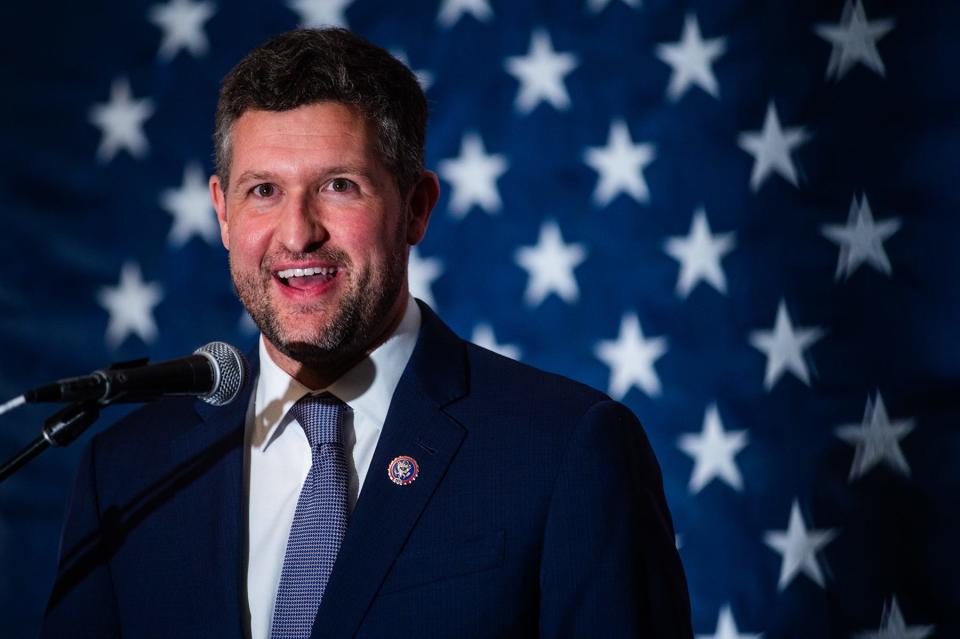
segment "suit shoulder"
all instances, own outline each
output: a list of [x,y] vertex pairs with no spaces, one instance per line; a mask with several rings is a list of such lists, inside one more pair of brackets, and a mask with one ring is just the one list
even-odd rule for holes
[[582,413],[595,404],[612,400],[604,393],[585,384],[561,375],[543,370],[498,354],[466,341],[467,356],[470,367],[471,395],[487,396],[496,395],[506,402],[520,401],[531,404],[550,405],[572,413]]
[[[626,406],[613,400],[604,393],[580,382],[515,361],[468,343],[465,348],[469,374],[468,393],[443,409],[468,432],[467,450],[479,451],[477,464],[489,464],[493,458],[506,465],[515,464],[543,480],[543,486],[553,486],[557,471],[557,462],[575,448],[576,442],[588,439],[611,446],[635,448],[644,438],[639,420]],[[539,461],[530,465],[531,458]]]

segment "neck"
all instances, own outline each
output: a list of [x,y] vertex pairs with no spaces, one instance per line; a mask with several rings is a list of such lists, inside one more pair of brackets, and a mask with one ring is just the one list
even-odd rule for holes
[[396,330],[405,314],[410,295],[404,290],[391,310],[383,327],[367,345],[353,353],[347,351],[332,353],[321,362],[305,362],[294,358],[284,353],[268,340],[264,339],[266,351],[279,368],[311,390],[317,390],[326,388],[355,366],[389,338]]

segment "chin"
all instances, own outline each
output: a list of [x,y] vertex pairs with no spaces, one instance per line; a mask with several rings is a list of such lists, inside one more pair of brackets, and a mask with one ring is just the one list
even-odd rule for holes
[[283,350],[314,351],[321,353],[333,353],[344,348],[347,341],[344,336],[328,330],[311,332],[297,331],[282,331],[274,343]]

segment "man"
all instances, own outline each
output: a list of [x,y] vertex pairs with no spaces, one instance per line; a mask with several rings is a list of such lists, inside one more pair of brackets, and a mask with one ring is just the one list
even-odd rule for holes
[[217,169],[209,184],[237,294],[262,331],[259,351],[251,358],[254,379],[239,400],[221,409],[182,398],[157,401],[95,438],[85,452],[64,530],[60,568],[45,620],[45,636],[217,637],[221,636],[412,637],[690,637],[689,605],[657,464],[636,417],[600,392],[508,360],[460,340],[425,306],[409,297],[406,270],[409,247],[422,239],[439,192],[438,178],[422,166],[427,103],[412,73],[386,52],[343,30],[297,30],[277,37],[250,53],[223,81],[215,134]]

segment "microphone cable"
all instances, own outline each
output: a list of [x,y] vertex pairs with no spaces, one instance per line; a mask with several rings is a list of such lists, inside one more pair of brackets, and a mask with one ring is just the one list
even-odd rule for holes
[[0,406],[0,415],[10,411],[26,403],[25,395],[21,395],[17,397],[6,402]]

